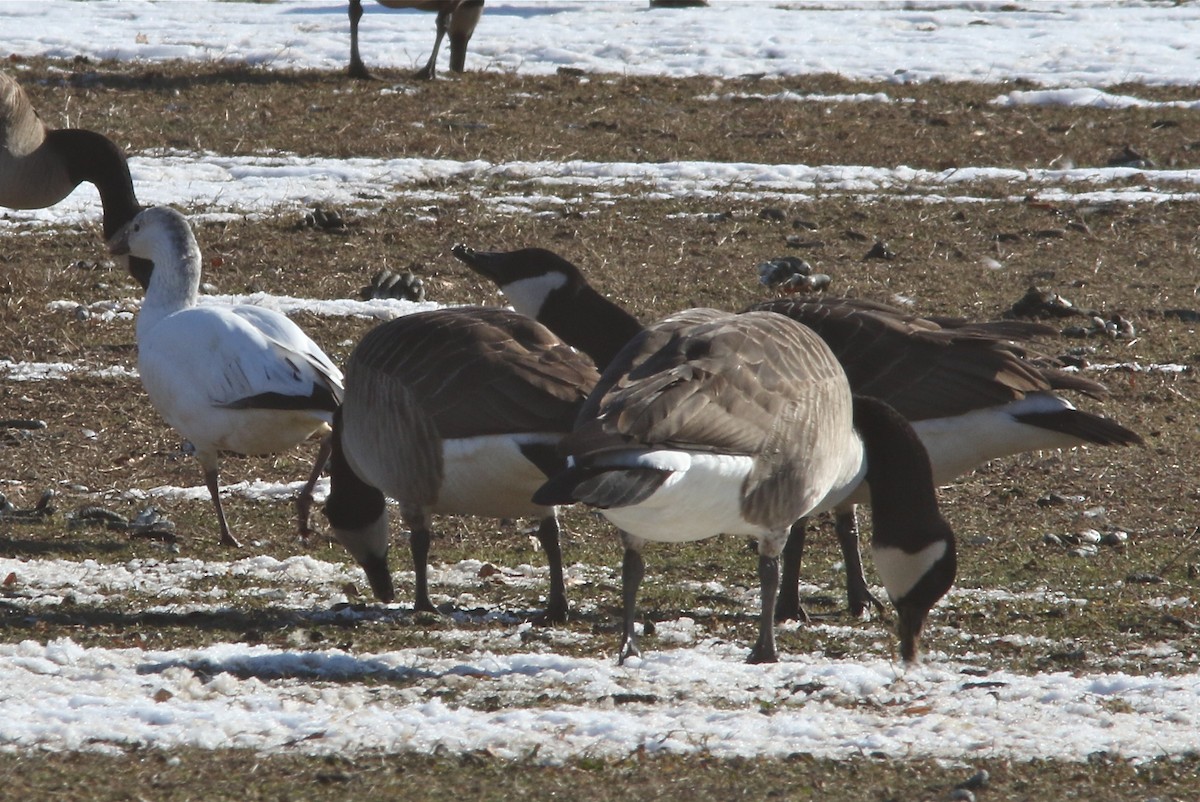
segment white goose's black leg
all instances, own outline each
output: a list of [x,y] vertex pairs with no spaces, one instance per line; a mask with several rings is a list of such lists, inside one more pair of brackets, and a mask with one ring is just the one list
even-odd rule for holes
[[568,617],[568,603],[566,597],[560,538],[560,531],[556,516],[552,514],[541,521],[537,534],[540,544],[547,557],[550,573],[550,589],[547,608],[539,619],[544,623],[565,623]]
[[644,562],[641,551],[645,541],[623,532],[622,537],[625,546],[622,569],[623,633],[618,663],[622,665],[629,656],[640,656],[636,641],[635,623],[636,613],[636,596],[644,575]]

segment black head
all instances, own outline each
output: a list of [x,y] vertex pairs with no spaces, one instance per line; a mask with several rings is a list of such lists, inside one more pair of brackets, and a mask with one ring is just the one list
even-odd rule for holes
[[528,248],[504,252],[481,252],[459,243],[452,248],[451,253],[475,272],[493,282],[502,290],[509,284],[526,279],[536,279],[548,276],[562,276],[561,281],[554,282],[561,286],[581,283],[585,280],[576,266],[554,252],[541,248]]

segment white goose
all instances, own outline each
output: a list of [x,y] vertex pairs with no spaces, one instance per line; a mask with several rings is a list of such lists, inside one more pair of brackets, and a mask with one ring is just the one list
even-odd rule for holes
[[[379,4],[389,8],[407,8],[436,12],[436,39],[430,56],[426,64],[414,77],[430,81],[436,76],[436,62],[443,38],[449,35],[451,48],[450,66],[453,71],[463,72],[468,44],[483,11],[484,0],[378,0]],[[348,10],[350,23],[351,57],[348,73],[352,78],[367,79],[371,77],[360,56],[358,42],[358,26],[363,13],[361,0],[350,0]]]
[[333,533],[363,568],[377,598],[389,603],[395,596],[388,563],[389,537],[385,495],[399,501],[401,516],[410,529],[410,548],[416,579],[415,610],[435,611],[426,587],[431,513],[505,517],[535,516],[541,519],[538,535],[551,569],[551,588],[544,621],[561,623],[568,615],[555,507],[530,502],[533,492],[563,465],[555,451],[598,377],[590,361],[567,346],[544,327],[522,315],[499,309],[459,307],[406,315],[378,326],[361,339],[348,360],[345,400],[334,420],[329,494],[325,508]]
[[[44,208],[57,204],[73,192],[78,185],[85,182],[94,184],[99,192],[103,209],[103,232],[107,240],[140,211],[125,155],[118,146],[102,134],[84,129],[49,129],[40,118],[19,83],[7,73],[0,72],[0,206],[18,209]],[[131,260],[130,271],[143,287],[147,285],[150,266],[138,260]]]
[[[109,244],[114,253],[129,253],[154,263],[147,292],[137,319],[138,365],[141,379],[153,405],[173,428],[193,444],[218,516],[222,544],[239,546],[227,523],[219,495],[219,451],[224,450],[247,454],[269,454],[289,449],[318,432],[327,431],[342,394],[342,372],[292,320],[275,311],[253,306],[197,306],[201,269],[200,251],[188,222],[179,212],[167,207],[152,207],[137,215]],[[299,501],[303,529],[312,487],[323,468],[328,447],[326,442]]]
[[637,591],[645,569],[641,551],[646,541],[683,542],[728,533],[758,538],[762,607],[758,638],[749,662],[775,662],[774,609],[779,583],[779,557],[795,520],[835,506],[867,478],[870,483],[875,525],[873,543],[881,575],[899,614],[902,657],[916,660],[921,629],[928,611],[952,584],[956,568],[953,533],[938,512],[929,460],[910,426],[886,405],[870,399],[852,399],[848,379],[829,347],[810,328],[771,312],[730,313],[696,308],[666,318],[635,337],[607,367],[582,410],[574,431],[560,444],[569,466],[536,493],[533,500],[545,504],[581,502],[597,508],[621,531],[626,550],[623,567],[623,636],[619,661],[638,654],[634,625]]
[[[883,399],[910,421],[927,449],[937,485],[945,484],[990,460],[1027,451],[1091,445],[1129,445],[1143,442],[1141,437],[1116,421],[1077,409],[1057,392],[1067,390],[1099,398],[1107,391],[1100,383],[1040,364],[1035,353],[1016,342],[1054,333],[1047,326],[1013,321],[971,324],[949,319],[925,319],[882,304],[862,300],[821,297],[772,300],[749,307],[783,314],[813,329],[825,340],[844,367],[854,393]],[[592,288],[577,267],[548,249],[532,248],[506,252],[482,252],[457,244],[452,255],[498,286],[517,310],[543,323],[567,342],[593,357],[602,370],[642,327],[637,319]],[[846,565],[847,592],[851,614],[858,616],[875,600],[869,592],[858,550],[858,534],[854,504],[867,501],[867,488],[861,488],[836,511],[836,529]],[[783,554],[783,579],[777,611],[780,620],[805,616],[799,601],[798,585],[806,524],[802,521],[796,524]]]

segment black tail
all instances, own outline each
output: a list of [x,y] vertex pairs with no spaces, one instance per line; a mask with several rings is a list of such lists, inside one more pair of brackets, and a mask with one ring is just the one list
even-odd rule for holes
[[1014,416],[1020,422],[1072,436],[1091,444],[1107,446],[1143,444],[1144,440],[1139,434],[1110,419],[1080,410],[1069,409],[1054,412],[1042,413],[1027,413]]
[[671,472],[650,468],[622,468],[616,469],[571,467],[554,476],[536,491],[532,499],[534,503],[549,506],[582,503],[602,509],[632,506],[648,498],[665,480]]

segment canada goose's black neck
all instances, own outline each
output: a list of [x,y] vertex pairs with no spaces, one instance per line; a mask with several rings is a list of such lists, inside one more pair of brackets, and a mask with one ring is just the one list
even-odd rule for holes
[[854,396],[854,424],[863,442],[867,463],[866,480],[871,488],[872,515],[876,522],[874,526],[874,541],[914,552],[931,542],[953,536],[938,509],[931,466],[924,447],[909,423],[889,406],[877,399]]
[[643,330],[641,323],[620,307],[600,294],[584,281],[574,286],[569,284],[550,292],[536,319],[570,345],[590,357],[602,372],[626,344]]
[[[75,185],[85,182],[94,184],[100,196],[103,210],[103,232],[106,240],[110,239],[142,210],[137,200],[125,154],[115,143],[99,133],[82,129],[58,129],[47,132],[46,143],[62,156],[70,180]],[[153,263],[148,260],[132,256],[128,258],[129,271],[144,289],[148,289]]]
[[588,355],[601,371],[606,367],[627,342],[643,330],[641,323],[630,314],[592,288],[577,267],[553,252],[542,248],[529,248],[506,252],[481,252],[460,244],[452,248],[452,254],[476,272],[494,283],[519,313],[535,319],[571,346]]
[[57,129],[47,133],[47,142],[62,155],[70,179],[76,184],[87,182],[94,184],[99,192],[104,210],[104,234],[108,239],[141,211],[136,198],[125,154],[108,138],[96,132],[80,129]]
[[[383,525],[382,535],[386,536],[386,499],[381,491],[363,481],[349,465],[341,443],[342,426],[340,408],[334,415],[333,430],[331,437],[331,453],[329,462],[330,488],[323,511],[339,539],[346,533],[364,533]],[[395,591],[387,559],[386,541],[381,551],[364,548],[353,550],[353,555],[360,564],[376,597],[387,604],[395,599]]]
[[871,489],[872,525],[872,545],[876,566],[896,610],[901,656],[905,662],[912,663],[918,660],[920,636],[929,610],[948,592],[955,578],[957,567],[954,534],[938,510],[930,463],[924,448],[909,424],[889,406],[875,399],[854,397],[854,423],[864,445],[868,467],[866,477]]
[[331,480],[331,484],[324,511],[331,525],[343,529],[360,529],[375,521],[384,512],[386,501],[383,493],[362,480],[349,465],[342,444],[342,415],[340,407],[334,414],[333,431],[331,438],[331,454],[328,468]]

